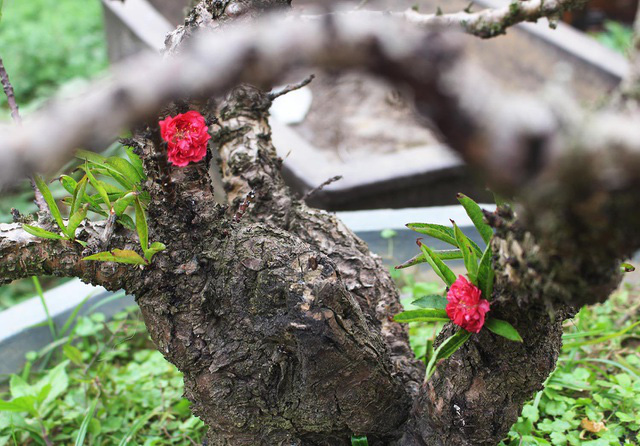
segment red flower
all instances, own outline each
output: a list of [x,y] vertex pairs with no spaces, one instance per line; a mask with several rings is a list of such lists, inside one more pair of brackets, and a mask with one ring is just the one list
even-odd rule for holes
[[480,331],[485,321],[485,315],[490,309],[490,305],[488,301],[481,298],[481,291],[464,277],[461,274],[451,286],[447,294],[448,303],[446,307],[446,311],[449,318],[457,325],[470,332],[477,333]]
[[186,166],[191,162],[197,162],[201,160],[205,157],[207,150],[207,142],[211,138],[203,116],[198,111],[189,111],[183,114],[179,114],[174,117],[169,117],[159,122],[162,137],[167,143],[168,148],[167,153],[168,161],[175,165],[182,167]]

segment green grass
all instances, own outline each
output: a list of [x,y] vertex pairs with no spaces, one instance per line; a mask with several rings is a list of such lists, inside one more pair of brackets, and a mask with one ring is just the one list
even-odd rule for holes
[[604,24],[604,30],[592,34],[600,43],[614,50],[623,54],[628,55],[630,50],[631,50],[633,38],[633,31],[632,27],[613,21],[606,21]]
[[[640,340],[640,291],[636,288],[626,287],[603,304],[583,308],[575,319],[566,323],[563,350],[556,370],[549,378],[545,389],[540,392],[524,408],[522,415],[503,444],[507,446],[526,445],[583,445],[590,446],[637,445],[640,441]],[[593,426],[593,422],[603,424]],[[600,427],[606,428],[595,432]]]
[[[115,316],[112,321],[106,321],[104,315],[96,313],[89,317],[80,317],[74,331],[38,353],[33,352],[26,354],[30,361],[20,375],[12,375],[1,396],[3,400],[24,405],[25,410],[17,412],[0,411],[0,446],[11,445],[29,446],[46,444],[45,439],[56,445],[84,444],[89,445],[200,445],[205,429],[203,423],[191,415],[188,401],[182,398],[183,386],[181,374],[152,347],[136,306]],[[53,351],[53,356],[45,370],[38,370],[38,365]]]
[[[91,78],[107,68],[107,55],[101,8],[99,0],[4,0],[0,25],[0,53],[15,90],[18,104],[24,110],[30,109],[48,97],[62,85],[74,80]],[[4,120],[9,118],[6,97],[0,96],[0,106]]]

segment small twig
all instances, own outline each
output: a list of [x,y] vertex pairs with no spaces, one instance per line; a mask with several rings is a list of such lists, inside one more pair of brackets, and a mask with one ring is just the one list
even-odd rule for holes
[[50,216],[50,211],[46,202],[41,192],[36,185],[35,181],[34,181],[33,177],[29,177],[30,183],[35,195],[34,200],[38,208],[40,213]]
[[108,248],[110,240],[114,232],[116,219],[117,217],[115,212],[112,208],[108,217],[105,225],[104,230],[101,236],[101,239],[103,243],[104,249]]
[[240,205],[237,212],[236,213],[233,218],[233,222],[238,223],[245,213],[251,202],[253,202],[255,198],[255,194],[254,190],[251,190]]
[[330,178],[318,186],[312,189],[303,195],[302,199],[300,200],[305,201],[310,197],[321,190],[325,187],[343,178],[341,175],[338,175],[331,178]]
[[185,438],[186,438],[191,442],[192,446],[198,446],[198,444],[187,434],[185,433],[183,434]]
[[311,74],[311,75],[307,77],[298,83],[290,84],[278,91],[273,91],[267,94],[267,98],[272,101],[279,97],[291,92],[302,88],[307,85],[315,78],[315,74]]
[[12,85],[9,79],[8,74],[1,58],[0,59],[0,79],[6,96],[13,120],[18,124],[21,124],[21,118],[17,104],[15,98],[14,90]]
[[[17,103],[15,97],[15,93],[2,59],[0,57],[0,78],[8,103],[11,113],[12,118],[17,125],[21,125],[22,121]],[[35,202],[40,212],[47,214],[49,213],[48,207],[41,192],[37,187],[32,177],[30,177],[30,183],[35,195]]]
[[434,14],[421,14],[411,9],[401,13],[391,13],[402,17],[410,22],[423,26],[431,26],[435,25],[446,26],[459,26],[466,32],[482,38],[489,38],[504,34],[509,27],[524,22],[535,22],[544,17],[552,17],[565,11],[584,6],[588,0],[532,0],[528,1],[512,1],[508,5],[493,9],[486,9],[475,13],[471,13],[471,3],[462,12],[443,14],[440,9]]

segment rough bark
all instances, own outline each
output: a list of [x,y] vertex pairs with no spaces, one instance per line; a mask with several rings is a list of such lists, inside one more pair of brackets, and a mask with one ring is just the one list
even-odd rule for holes
[[271,131],[268,121],[268,109],[271,104],[267,95],[254,87],[243,85],[233,90],[220,106],[216,144],[220,160],[222,175],[231,211],[237,208],[246,195],[253,190],[256,196],[250,212],[244,218],[274,225],[295,235],[331,259],[347,288],[353,295],[370,322],[379,325],[390,349],[396,372],[401,374],[411,394],[415,393],[424,367],[418,362],[412,360],[406,329],[398,324],[390,322],[390,318],[401,310],[397,289],[383,267],[379,258],[370,253],[369,248],[334,216],[324,211],[310,208],[292,196],[280,173],[282,161],[278,157],[270,139]]
[[[144,273],[140,270],[120,264],[86,261],[80,259],[93,253],[75,242],[47,239],[36,237],[26,232],[20,223],[0,224],[0,285],[25,277],[53,275],[63,277],[77,277],[88,283],[102,286],[114,291],[124,288],[133,293],[137,282]],[[102,244],[101,238],[104,225],[100,223],[85,223],[78,228],[76,236],[80,240],[85,241],[90,245],[98,246]],[[121,228],[110,239],[110,248],[136,249],[138,244],[134,236]]]
[[384,443],[394,436],[407,415],[410,399],[390,360],[388,349],[377,325],[367,317],[345,285],[332,260],[317,249],[300,238],[269,223],[257,223],[248,218],[235,223],[214,205],[204,163],[184,168],[172,168],[156,161],[153,131],[136,137],[148,175],[147,187],[151,194],[150,221],[153,233],[167,244],[167,255],[161,255],[145,273],[144,284],[136,296],[152,338],[161,352],[185,374],[185,394],[193,403],[193,411],[211,427],[208,437],[210,445],[299,444],[345,444],[352,432],[365,432]]

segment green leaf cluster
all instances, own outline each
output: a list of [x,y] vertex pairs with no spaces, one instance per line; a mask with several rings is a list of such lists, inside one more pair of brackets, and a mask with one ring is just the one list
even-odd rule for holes
[[96,261],[107,261],[138,265],[148,265],[155,254],[165,249],[165,245],[159,242],[149,242],[146,208],[149,201],[149,194],[141,188],[145,176],[141,160],[130,148],[125,148],[127,159],[117,156],[105,156],[80,149],[76,156],[84,162],[76,169],[83,175],[77,180],[71,175],[61,175],[58,179],[61,185],[70,195],[63,198],[62,202],[69,207],[69,218],[65,220],[48,186],[39,176],[35,176],[35,181],[47,204],[50,212],[60,232],[52,232],[33,225],[22,225],[26,231],[38,237],[61,240],[73,240],[86,246],[86,242],[76,239],[76,231],[89,213],[96,216],[106,218],[109,223],[116,223],[137,232],[143,256],[132,250],[116,249],[87,256],[83,260]]
[[490,241],[493,235],[493,230],[484,220],[483,211],[475,201],[463,194],[458,194],[457,198],[476,228],[486,245],[484,251],[458,227],[456,223],[452,221],[452,228],[441,225],[426,223],[410,223],[406,225],[409,229],[427,235],[451,245],[456,249],[449,250],[433,250],[419,241],[421,253],[395,268],[404,268],[425,262],[429,264],[446,285],[450,286],[457,278],[451,269],[444,263],[445,261],[462,259],[464,263],[470,281],[481,289],[483,298],[490,300],[493,289],[494,275],[491,262],[492,256]]
[[[493,233],[492,228],[485,222],[483,211],[475,201],[462,194],[458,194],[457,198],[476,228],[486,245],[484,251],[461,230],[453,220],[451,227],[427,223],[410,223],[406,226],[419,233],[427,235],[451,245],[455,249],[435,251],[428,247],[419,238],[418,243],[421,253],[395,268],[403,268],[427,262],[448,288],[456,281],[456,275],[444,261],[463,259],[469,280],[480,289],[484,299],[491,300],[495,275],[492,266],[492,253],[490,243]],[[440,323],[449,321],[445,308],[448,301],[441,293],[418,297],[411,305],[419,308],[409,309],[396,315],[394,321],[406,323]],[[426,380],[431,377],[439,360],[448,358],[468,340],[471,334],[461,328],[450,337],[444,340],[437,349],[433,350],[433,339],[427,342],[424,351],[424,359],[427,366]],[[490,317],[485,320],[485,327],[492,332],[513,341],[522,342],[522,338],[513,326],[505,321]]]
[[[552,445],[565,446],[589,445],[594,446],[640,445],[640,330],[640,325],[631,319],[621,326],[620,321],[622,316],[637,312],[638,292],[637,287],[619,291],[603,304],[583,308],[574,320],[566,323],[563,337],[564,345],[556,369],[549,378],[544,389],[525,405],[520,417],[500,446],[516,446],[522,444],[544,446]],[[601,423],[604,428],[598,431],[585,429],[583,421]]]

